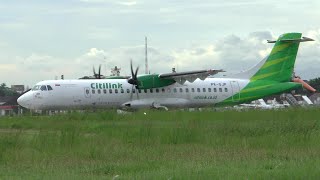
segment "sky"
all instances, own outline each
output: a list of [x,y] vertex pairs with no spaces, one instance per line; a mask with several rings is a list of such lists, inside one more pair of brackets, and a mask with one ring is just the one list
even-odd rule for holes
[[256,64],[271,51],[273,44],[267,44],[266,40],[275,39],[283,33],[292,32],[301,32],[305,36],[315,39],[315,42],[301,43],[295,67],[296,74],[305,79],[320,77],[320,10],[320,0],[305,1],[301,0],[282,1],[274,0],[249,1],[245,0],[204,0],[200,1],[192,0],[185,1],[177,0],[36,0],[22,1],[20,0],[0,1],[0,81],[8,85],[19,84],[31,86],[42,80],[54,79],[62,74],[68,79],[76,79],[83,76],[93,74],[92,70],[93,66],[97,69],[101,63],[103,75],[110,75],[110,69],[115,66],[121,67],[121,75],[130,75],[130,58],[135,66],[140,66],[140,73],[144,73],[144,37],[148,36],[148,54],[150,73],[168,73],[173,66],[179,71],[207,69],[223,69],[229,73],[233,73],[245,70]]

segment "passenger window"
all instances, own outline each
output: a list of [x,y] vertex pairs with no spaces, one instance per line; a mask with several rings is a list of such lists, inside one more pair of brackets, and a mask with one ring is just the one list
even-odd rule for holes
[[92,94],[95,94],[95,90],[93,88],[92,90]]
[[225,92],[228,92],[228,90],[229,89],[225,88]]
[[222,92],[222,88],[219,88],[219,92]]
[[206,92],[206,88],[203,88],[203,92]]
[[109,89],[109,93],[112,94],[112,89]]
[[141,89],[138,89],[138,93],[141,93]]
[[164,94],[165,90],[163,87],[161,90]]
[[107,90],[105,89],[103,89],[104,94],[108,93],[107,92]]
[[120,93],[124,93],[124,89],[119,90],[122,92]]
[[153,89],[150,89],[150,93],[153,93]]
[[130,93],[130,89],[125,90],[128,92],[126,93]]
[[53,90],[51,86],[49,85],[47,85],[48,91],[49,91]]
[[98,90],[98,94],[101,94],[101,90],[99,88]]
[[188,87],[187,89],[186,87],[185,92],[188,93],[189,91]]
[[156,92],[157,93],[159,93],[159,89],[157,87]]
[[200,92],[200,88],[197,88],[197,92]]
[[190,89],[192,90],[190,91],[195,92],[195,89],[193,88]]
[[217,90],[218,89],[214,88],[214,92],[217,92]]
[[144,89],[144,93],[147,93],[147,89]]
[[211,88],[208,88],[208,92],[211,92]]
[[118,93],[118,89],[115,89],[115,93]]
[[42,91],[47,91],[47,87],[44,85],[42,85],[40,89]]
[[181,94],[183,91],[183,89],[182,88],[179,89],[180,91]]
[[175,88],[173,90],[175,94],[177,91],[177,89]]

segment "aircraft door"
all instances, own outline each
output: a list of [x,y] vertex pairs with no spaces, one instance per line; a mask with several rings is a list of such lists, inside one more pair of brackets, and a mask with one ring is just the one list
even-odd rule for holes
[[232,101],[234,102],[238,102],[240,99],[240,89],[238,81],[230,81],[230,83],[232,91]]
[[85,89],[84,87],[84,94],[86,98],[91,98],[91,95],[90,88],[86,87]]

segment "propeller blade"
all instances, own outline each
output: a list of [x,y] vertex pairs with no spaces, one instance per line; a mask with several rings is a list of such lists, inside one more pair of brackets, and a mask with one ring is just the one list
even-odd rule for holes
[[130,84],[135,85],[135,88],[138,89],[139,82],[137,77],[139,69],[139,65],[136,69],[134,73],[132,62],[132,58],[130,61],[131,77],[126,81]]
[[98,75],[98,79],[101,79],[101,63],[99,66]]
[[32,89],[29,89],[25,91],[21,94],[19,95],[21,96],[26,93],[30,91]]
[[133,89],[134,85],[133,84],[131,89],[130,96],[130,101],[132,101],[133,95]]
[[139,66],[138,66],[135,72],[135,79],[137,79],[138,69],[139,71]]
[[139,101],[139,94],[138,90],[139,92],[138,88],[136,91],[137,98]]
[[95,69],[93,65],[93,73],[95,78],[97,78],[96,75]]
[[136,95],[138,100],[139,100],[139,91],[138,93],[139,90],[135,88],[135,85],[132,85],[130,97],[130,101],[134,100],[133,99],[133,94],[134,94],[133,92],[134,90]]
[[134,76],[133,67],[132,62],[132,58],[130,61],[131,73],[132,79]]

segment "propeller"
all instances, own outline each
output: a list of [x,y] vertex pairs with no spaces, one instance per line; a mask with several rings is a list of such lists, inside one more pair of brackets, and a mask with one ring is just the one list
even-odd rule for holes
[[139,66],[136,68],[135,73],[133,69],[132,60],[130,61],[131,69],[131,76],[128,80],[128,83],[134,85],[138,90],[139,82],[137,76],[139,68]]
[[137,99],[139,99],[138,89],[139,83],[137,76],[139,69],[139,65],[136,69],[134,73],[132,62],[132,60],[130,61],[131,73],[131,77],[126,81],[130,84],[132,84],[130,99],[132,100],[133,98],[133,92],[134,90],[137,96]]
[[137,98],[138,100],[139,98],[139,94],[138,89],[134,88],[134,85],[132,85],[130,97],[131,102],[133,99],[133,91],[135,91]]
[[21,96],[26,93],[30,91],[32,89],[29,89],[25,91],[20,94],[20,96]]
[[93,72],[95,79],[101,79],[101,64],[99,65],[98,74],[96,72],[94,66],[93,67]]

